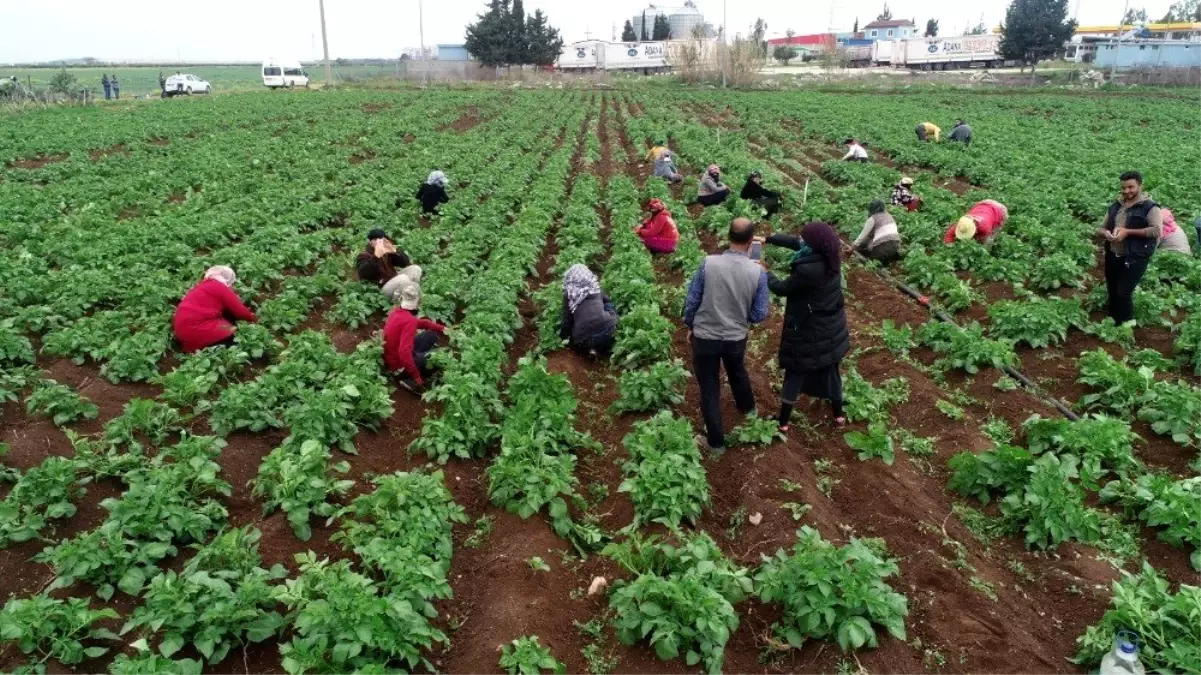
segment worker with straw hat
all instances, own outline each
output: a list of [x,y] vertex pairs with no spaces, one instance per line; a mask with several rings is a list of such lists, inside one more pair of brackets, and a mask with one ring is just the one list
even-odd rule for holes
[[1008,208],[995,200],[985,200],[976,204],[962,217],[954,224],[950,226],[945,235],[944,242],[950,244],[959,241],[974,240],[986,244],[993,240],[1008,218]]

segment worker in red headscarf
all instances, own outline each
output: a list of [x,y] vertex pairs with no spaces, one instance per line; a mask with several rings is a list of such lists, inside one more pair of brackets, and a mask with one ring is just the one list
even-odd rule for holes
[[239,320],[256,323],[257,319],[231,288],[237,278],[234,271],[228,266],[215,266],[207,269],[203,281],[191,289],[182,299],[175,312],[173,319],[174,332],[184,351],[190,353],[215,345],[233,346],[236,329],[232,323]]
[[679,233],[672,217],[662,200],[655,198],[649,201],[650,216],[645,220],[634,230],[652,253],[674,253],[679,240]]

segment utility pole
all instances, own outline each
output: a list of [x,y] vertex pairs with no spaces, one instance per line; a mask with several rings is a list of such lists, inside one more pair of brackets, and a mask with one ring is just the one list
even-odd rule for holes
[[723,0],[722,40],[723,52],[721,65],[722,69],[722,88],[727,88],[727,69],[729,60],[728,37],[727,10],[727,1]]
[[425,61],[426,55],[424,39],[423,16],[423,0],[418,0],[419,12],[419,30],[421,53],[421,59]]
[[330,62],[324,9],[324,0],[319,0],[319,5],[322,35],[323,42],[324,62],[325,86],[330,86],[332,83],[332,74]]
[[1127,0],[1123,10],[1122,17],[1118,23],[1118,28],[1117,41],[1114,50],[1113,60],[1111,64],[1110,77],[1110,83],[1114,82],[1115,73],[1123,37],[1122,36],[1123,23],[1129,8],[1129,0]]

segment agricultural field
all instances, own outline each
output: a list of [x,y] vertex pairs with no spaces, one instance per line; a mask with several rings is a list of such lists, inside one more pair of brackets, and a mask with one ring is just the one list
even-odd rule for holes
[[[7,672],[720,672],[1094,672],[1119,627],[1139,631],[1147,670],[1201,669],[1201,553],[1201,260],[1159,254],[1136,297],[1137,329],[1107,323],[1094,233],[1125,169],[1142,170],[1148,191],[1186,226],[1199,213],[1196,99],[1166,95],[930,91],[925,93],[436,90],[251,93],[153,105],[50,109],[4,117],[0,126],[0,584],[0,670]],[[735,192],[753,168],[786,197],[777,232],[822,219],[853,239],[874,196],[884,198],[902,174],[914,176],[924,209],[897,215],[908,255],[888,272],[850,260],[843,268],[854,349],[843,364],[850,428],[833,429],[822,406],[799,404],[789,438],[776,435],[782,307],[750,335],[748,361],[761,418],[739,416],[723,391],[730,452],[704,457],[692,438],[701,421],[681,311],[686,281],[746,204],[690,208],[701,166],[719,162]],[[353,262],[370,228],[383,227],[424,270],[422,314],[453,326],[439,382],[420,400],[381,375],[382,294],[353,279]],[[235,346],[183,355],[169,332],[174,304],[214,264],[231,265],[259,323],[240,327]],[[562,272],[578,261],[591,265],[622,315],[612,362],[596,363],[563,348],[557,336]],[[944,228],[982,197],[1004,201],[1012,218],[991,247],[941,244]],[[676,255],[651,258],[631,229],[651,196],[667,201],[683,235]],[[972,147],[915,143],[914,124],[964,116],[976,129]],[[651,177],[645,149],[663,136],[677,152],[688,181],[673,188]],[[450,175],[452,202],[426,220],[411,195],[434,168]],[[875,162],[843,165],[838,142],[850,134],[865,141]],[[926,304],[909,299],[893,282],[916,288]],[[1004,374],[1006,366],[1025,374],[1033,389]],[[781,273],[788,255],[767,249]]]

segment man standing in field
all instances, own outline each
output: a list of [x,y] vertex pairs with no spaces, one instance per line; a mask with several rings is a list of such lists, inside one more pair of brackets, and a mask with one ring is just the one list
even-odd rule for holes
[[971,127],[965,123],[962,119],[956,119],[952,130],[947,139],[952,142],[962,142],[965,147],[970,146],[973,134]]
[[700,390],[701,406],[707,436],[698,436],[698,443],[716,455],[724,453],[725,445],[720,402],[720,368],[724,365],[737,409],[745,415],[755,410],[755,402],[744,360],[749,325],[763,322],[769,314],[768,276],[765,269],[748,255],[754,236],[755,226],[748,218],[736,218],[728,230],[729,246],[723,253],[707,256],[689,284],[684,311],[684,322],[689,328],[694,370]]
[[101,82],[104,93],[105,101],[110,100],[111,96],[112,89],[112,85],[106,73],[102,77],[102,82]]
[[927,143],[932,135],[934,142],[939,142],[941,131],[939,127],[929,122],[923,122],[918,124],[915,130],[919,141]]
[[1120,175],[1120,198],[1111,205],[1098,233],[1105,242],[1105,277],[1108,296],[1108,312],[1115,324],[1134,323],[1133,294],[1145,272],[1158,243],[1163,224],[1161,208],[1142,190],[1142,174],[1136,171],[1130,171]]
[[119,94],[120,88],[117,76],[114,74],[110,81],[114,99],[119,100]]

